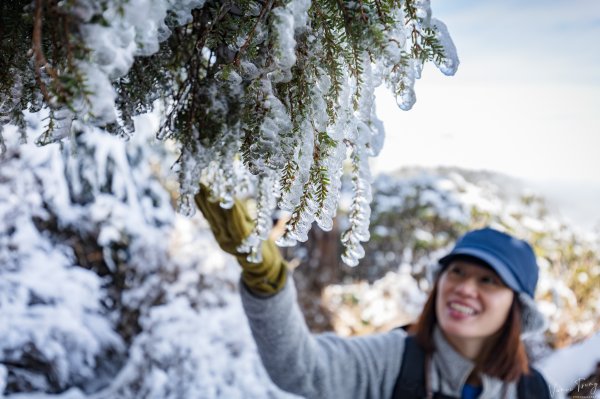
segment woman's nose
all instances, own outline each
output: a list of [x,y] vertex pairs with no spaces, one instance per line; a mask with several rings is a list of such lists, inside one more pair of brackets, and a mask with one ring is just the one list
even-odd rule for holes
[[456,291],[461,294],[467,296],[471,296],[476,294],[477,292],[477,283],[474,278],[470,277],[468,277],[459,282],[455,288]]

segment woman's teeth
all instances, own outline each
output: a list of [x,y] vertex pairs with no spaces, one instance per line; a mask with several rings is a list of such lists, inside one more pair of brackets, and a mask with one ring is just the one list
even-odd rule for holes
[[450,303],[450,308],[466,315],[471,315],[475,314],[475,310],[467,306],[456,303],[452,302],[454,303]]

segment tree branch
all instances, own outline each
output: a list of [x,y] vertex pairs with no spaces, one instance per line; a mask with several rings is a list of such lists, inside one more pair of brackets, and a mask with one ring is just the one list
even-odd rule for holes
[[43,95],[46,102],[50,102],[50,97],[46,86],[41,77],[41,70],[47,63],[47,62],[43,53],[41,41],[42,41],[42,21],[43,7],[42,0],[35,0],[34,19],[34,23],[32,37],[32,48],[34,61],[35,79]]
[[274,2],[273,0],[267,0],[263,5],[260,13],[255,23],[246,40],[239,50],[236,54],[233,61],[234,65],[239,66],[241,56],[242,56],[250,44],[256,33],[256,29],[261,22],[266,13],[271,9]]

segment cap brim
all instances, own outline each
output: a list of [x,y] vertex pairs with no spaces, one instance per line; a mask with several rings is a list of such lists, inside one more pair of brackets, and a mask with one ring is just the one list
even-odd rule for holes
[[481,260],[492,268],[499,276],[506,285],[518,293],[523,291],[515,277],[507,266],[500,259],[485,251],[479,250],[475,248],[462,248],[452,252],[439,260],[439,263],[445,266],[458,256],[465,255],[474,257]]

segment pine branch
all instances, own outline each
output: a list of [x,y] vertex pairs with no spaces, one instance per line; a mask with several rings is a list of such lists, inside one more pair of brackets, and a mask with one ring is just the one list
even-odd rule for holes
[[239,66],[241,58],[244,54],[248,47],[250,45],[258,27],[267,14],[273,6],[275,0],[266,0],[263,4],[259,15],[256,19],[255,23],[252,29],[249,33],[245,41],[236,54],[232,64]]

